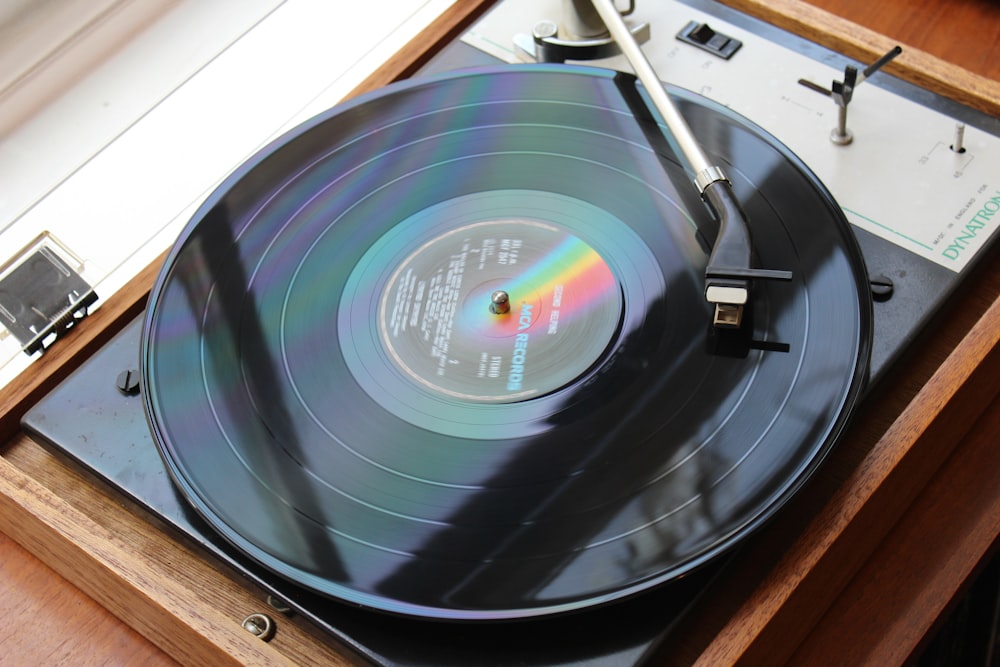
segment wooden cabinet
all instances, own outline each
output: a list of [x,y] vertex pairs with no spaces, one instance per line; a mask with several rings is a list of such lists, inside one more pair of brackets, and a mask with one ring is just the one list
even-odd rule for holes
[[[779,664],[783,663],[901,664],[916,650],[995,545],[1000,531],[1000,446],[1000,271],[995,252],[974,271],[961,292],[878,387],[822,470],[786,510],[754,537],[684,619],[677,637],[658,659],[665,664]],[[352,664],[358,656],[293,621],[284,623],[274,640],[264,644],[240,627],[242,618],[264,607],[261,594],[203,559],[195,547],[169,539],[154,521],[30,440],[18,427],[19,415],[140,312],[158,267],[154,263],[0,395],[0,557],[4,656],[30,662],[169,664],[173,660],[193,664],[299,663]],[[731,5],[867,62],[899,41],[906,53],[890,66],[893,72],[995,115],[1000,114],[1000,6],[985,0],[963,4],[960,10],[942,1],[915,7],[901,0],[873,4],[852,0],[777,1],[730,0]],[[453,38],[488,2],[459,2],[361,87],[367,91],[408,74],[442,43]],[[965,31],[982,39],[954,39]]]

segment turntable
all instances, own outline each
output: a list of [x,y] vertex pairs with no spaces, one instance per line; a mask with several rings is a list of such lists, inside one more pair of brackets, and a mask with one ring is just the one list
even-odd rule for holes
[[[300,124],[243,162],[198,208],[162,262],[135,280],[146,300],[105,307],[73,328],[104,322],[75,352],[90,359],[43,399],[43,381],[24,401],[24,429],[57,453],[52,459],[22,434],[9,450],[4,504],[30,544],[55,534],[57,562],[85,550],[79,585],[127,616],[182,660],[200,661],[227,651],[238,661],[337,659],[330,650],[387,664],[624,664],[662,657],[686,641],[710,655],[788,655],[824,614],[849,613],[833,592],[861,570],[914,498],[935,485],[956,440],[940,436],[962,419],[974,421],[995,398],[996,306],[984,318],[949,303],[996,297],[990,226],[1000,174],[1000,127],[995,117],[876,72],[898,53],[891,49],[861,73],[847,65],[827,89],[819,82],[839,55],[713,2],[674,3],[653,24],[691,18],[644,48],[671,82],[662,101],[622,37],[565,36],[540,23],[517,27],[539,4],[506,0],[437,48],[415,77],[364,94]],[[901,365],[930,326],[957,351],[939,367]],[[618,43],[639,77],[585,64],[501,62],[615,56]],[[151,543],[137,563],[121,563],[127,544],[112,535],[122,521]],[[192,603],[199,611],[180,642],[149,626],[188,615]],[[213,606],[259,601],[229,630]],[[721,629],[704,613],[741,583]],[[88,493],[72,503],[48,491],[82,483]],[[906,123],[933,130],[921,143],[891,127]],[[901,404],[868,408],[889,389],[901,392]],[[745,614],[755,614],[752,638],[735,640]],[[648,30],[637,15],[628,27],[642,42]],[[172,576],[174,553],[192,570]],[[789,630],[797,639],[776,650]]]

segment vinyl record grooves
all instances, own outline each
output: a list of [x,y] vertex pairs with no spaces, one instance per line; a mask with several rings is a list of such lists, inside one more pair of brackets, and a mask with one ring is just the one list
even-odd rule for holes
[[[543,616],[618,600],[687,574],[736,544],[769,517],[801,485],[839,435],[864,382],[872,326],[864,270],[847,223],[829,194],[786,148],[732,112],[683,91],[671,91],[709,155],[725,166],[752,226],[760,266],[793,271],[792,282],[757,282],[746,336],[713,334],[701,284],[713,222],[648,112],[632,76],[564,65],[487,68],[403,83],[329,111],[270,145],[237,171],[203,204],[172,251],[150,297],[140,357],[147,414],[161,453],[178,488],[215,530],[256,561],[307,588],[363,607],[431,618],[504,619]],[[496,291],[509,295],[509,312],[491,310]]]

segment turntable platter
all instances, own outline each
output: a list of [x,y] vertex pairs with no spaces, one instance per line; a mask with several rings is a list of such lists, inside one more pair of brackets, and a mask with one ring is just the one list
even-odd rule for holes
[[760,265],[791,270],[793,281],[757,283],[744,333],[713,333],[701,285],[714,224],[649,113],[633,77],[603,70],[562,66],[518,66],[475,70],[401,83],[334,109],[290,132],[243,165],[202,205],[173,248],[150,296],[141,349],[143,392],[153,435],[177,487],[214,530],[261,564],[309,589],[368,608],[434,618],[491,619],[547,615],[614,601],[676,579],[730,549],[773,514],[815,469],[842,430],[863,386],[872,332],[865,269],[847,224],[829,193],[794,155],[745,119],[686,91],[670,91],[709,154],[724,165],[750,220]]

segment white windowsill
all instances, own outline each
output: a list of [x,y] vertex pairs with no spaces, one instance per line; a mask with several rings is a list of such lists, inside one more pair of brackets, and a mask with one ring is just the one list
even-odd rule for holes
[[[103,301],[169,246],[199,203],[226,175],[263,145],[312,115],[335,104],[446,9],[455,0],[382,0],[377,3],[351,3],[322,0],[163,0],[153,21],[117,18],[131,27],[113,53],[101,52],[94,67],[10,129],[0,142],[0,265],[44,230],[52,233],[85,261],[84,274]],[[12,335],[0,336],[0,387],[27,368],[29,361]],[[135,0],[130,4],[153,3],[159,0]]]

